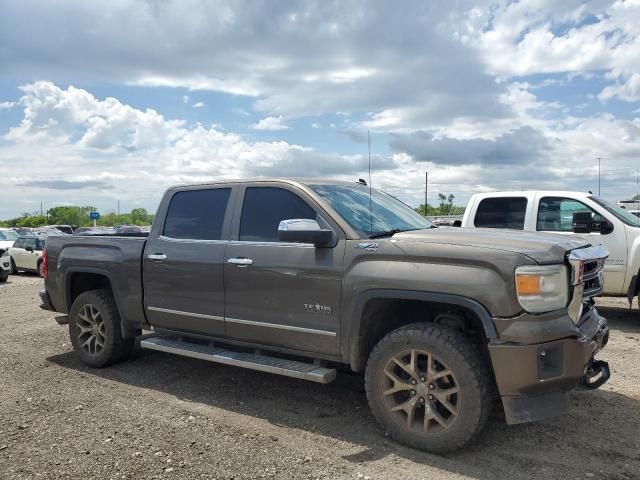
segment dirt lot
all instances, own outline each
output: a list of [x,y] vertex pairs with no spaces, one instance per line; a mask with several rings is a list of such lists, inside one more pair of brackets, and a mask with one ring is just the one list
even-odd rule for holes
[[430,455],[399,446],[383,436],[368,410],[361,378],[341,373],[335,383],[324,386],[148,351],[138,351],[130,361],[104,370],[91,370],[81,365],[71,350],[66,328],[56,325],[53,314],[39,309],[37,294],[43,282],[35,276],[19,275],[0,285],[0,478],[212,478],[221,479],[268,478],[384,479],[453,478],[600,478],[619,479],[640,478],[640,311],[629,312],[621,300],[603,299],[601,312],[611,320],[611,340],[603,356],[611,362],[613,379],[599,391],[573,393],[571,413],[563,418],[538,423],[508,427],[499,420],[492,420],[479,440],[467,450],[445,456]]

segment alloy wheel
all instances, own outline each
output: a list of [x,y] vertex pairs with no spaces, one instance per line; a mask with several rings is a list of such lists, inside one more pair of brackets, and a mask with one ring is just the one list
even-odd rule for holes
[[106,340],[106,334],[104,321],[99,311],[92,304],[86,304],[80,310],[77,316],[76,323],[78,330],[77,337],[79,346],[84,350],[91,355],[96,355],[100,353],[104,347]]
[[389,359],[383,371],[381,386],[385,405],[394,420],[411,431],[430,434],[441,432],[451,427],[460,413],[462,400],[454,374],[437,356],[427,350],[412,349],[400,352]]

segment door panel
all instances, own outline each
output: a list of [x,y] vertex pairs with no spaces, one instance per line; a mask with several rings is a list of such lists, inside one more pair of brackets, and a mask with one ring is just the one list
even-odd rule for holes
[[34,270],[37,268],[37,262],[38,256],[36,252],[37,243],[35,238],[26,238],[24,246],[26,247],[30,247],[34,250],[30,252],[23,249],[22,260],[23,268]]
[[[225,268],[226,311],[227,335],[231,338],[306,351],[337,353],[339,340],[342,263],[344,255],[344,242],[340,241],[335,248],[316,248],[312,245],[244,242],[231,242],[227,248]],[[227,261],[236,258],[252,259],[252,265],[240,266]]]
[[325,228],[339,229],[325,221],[320,210],[302,193],[291,187],[277,184],[246,188],[242,204],[237,213],[234,236],[237,240],[231,241],[227,248],[224,267],[227,336],[235,339],[304,351],[332,354],[339,351],[341,283],[345,240],[339,236],[334,248],[318,248],[310,244],[278,242],[277,228],[281,220],[302,218],[315,219]]
[[152,326],[213,336],[225,335],[224,306],[223,264],[227,244],[232,188],[200,188],[193,187],[174,192],[168,207],[158,213],[158,218],[165,218],[165,225],[154,225],[144,253],[143,266],[143,279],[147,317]]
[[[180,241],[162,237],[150,242],[143,260],[145,300],[149,322],[154,326],[218,336],[224,335],[224,307],[223,264],[226,241],[212,242]],[[163,260],[151,260],[148,255],[163,255],[167,258]]]

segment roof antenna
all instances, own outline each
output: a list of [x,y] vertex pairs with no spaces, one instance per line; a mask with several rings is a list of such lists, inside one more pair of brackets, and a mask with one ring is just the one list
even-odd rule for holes
[[372,192],[371,188],[372,184],[371,177],[371,159],[370,136],[370,132],[368,129],[367,133],[368,139],[368,158],[369,180],[369,202],[370,224],[370,234],[373,234],[372,227]]

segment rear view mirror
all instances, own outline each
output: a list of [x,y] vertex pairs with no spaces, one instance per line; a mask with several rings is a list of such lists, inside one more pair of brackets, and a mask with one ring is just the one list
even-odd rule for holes
[[280,222],[278,229],[278,237],[280,241],[299,243],[310,243],[316,246],[327,246],[332,242],[333,236],[333,231],[328,229],[322,229],[317,221],[309,219],[288,219]]
[[572,225],[574,233],[589,233],[593,232],[593,223],[592,216],[591,212],[577,212],[573,214]]

